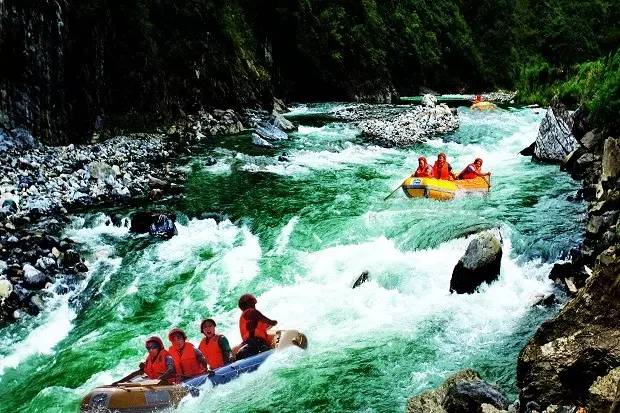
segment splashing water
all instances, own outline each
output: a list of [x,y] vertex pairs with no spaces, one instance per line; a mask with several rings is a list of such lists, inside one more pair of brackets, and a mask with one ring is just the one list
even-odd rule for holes
[[[407,149],[386,149],[364,143],[353,125],[329,119],[329,112],[346,104],[301,105],[292,112],[302,124],[279,149],[250,149],[245,136],[223,138],[211,154],[219,163],[206,167],[198,154],[191,165],[185,199],[166,206],[179,210],[178,236],[164,242],[129,234],[126,228],[107,227],[102,213],[76,217],[66,234],[81,244],[91,270],[79,291],[70,296],[53,296],[51,310],[0,330],[0,397],[5,411],[75,412],[82,396],[95,386],[109,383],[135,369],[144,356],[143,341],[154,333],[165,338],[173,325],[186,329],[191,342],[198,343],[200,319],[212,316],[233,345],[239,342],[237,298],[244,292],[256,293],[260,308],[282,328],[296,328],[308,334],[309,350],[292,350],[270,357],[258,371],[184,401],[175,411],[352,411],[403,411],[408,397],[443,381],[448,374],[470,366],[514,397],[516,355],[540,322],[558,310],[530,307],[533,296],[553,290],[547,275],[553,263],[578,243],[583,224],[584,206],[567,199],[579,186],[554,166],[537,164],[517,154],[534,139],[542,114],[530,109],[503,109],[482,113],[459,108],[461,127],[452,134]],[[433,161],[437,152],[445,152],[457,172],[476,157],[484,158],[484,169],[493,170],[491,194],[445,202],[406,199],[401,192],[385,203],[382,199],[416,167],[420,153]],[[448,287],[452,270],[476,231],[496,228],[504,240],[500,278],[471,295],[450,295]],[[221,212],[232,218],[219,222],[199,218],[203,212]],[[352,284],[362,271],[369,271],[370,280],[354,290]]]

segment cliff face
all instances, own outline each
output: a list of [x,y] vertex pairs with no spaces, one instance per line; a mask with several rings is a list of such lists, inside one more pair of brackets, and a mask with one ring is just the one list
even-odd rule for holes
[[194,2],[180,6],[171,0],[136,2],[99,0],[76,3],[65,0],[7,0],[0,3],[0,80],[0,126],[9,129],[24,127],[47,143],[58,144],[88,140],[93,130],[106,127],[137,128],[150,127],[205,107],[230,107],[255,106],[269,102],[271,98],[268,43],[256,41],[254,36],[244,36],[243,30],[230,34],[230,28],[252,29],[240,14],[238,21],[222,21],[206,2]]
[[549,276],[558,282],[566,283],[576,296],[565,306],[556,318],[543,323],[521,353],[518,362],[517,375],[521,404],[524,411],[529,402],[534,402],[545,408],[551,405],[582,405],[594,412],[608,412],[614,399],[620,376],[617,369],[620,365],[620,258],[618,217],[620,213],[620,139],[614,139],[597,130],[582,134],[574,126],[573,130],[579,139],[579,146],[565,161],[563,166],[574,176],[583,178],[584,184],[581,194],[589,201],[588,218],[585,241],[580,249],[572,252],[572,261],[564,264],[557,264]]

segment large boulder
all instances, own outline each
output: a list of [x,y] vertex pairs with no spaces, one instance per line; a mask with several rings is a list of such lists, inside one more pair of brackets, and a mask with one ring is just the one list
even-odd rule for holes
[[154,211],[142,211],[134,213],[131,217],[130,232],[141,233],[148,233],[153,236],[165,239],[169,239],[170,238],[178,233],[175,223],[176,219],[176,215],[171,213],[165,213]]
[[445,398],[443,402],[444,409],[449,413],[470,413],[482,411],[481,404],[489,404],[499,409],[507,409],[509,402],[499,389],[479,379],[475,379],[470,381],[463,381],[455,384],[449,387]]
[[500,272],[502,252],[501,241],[492,233],[487,231],[477,235],[470,243],[464,255],[458,262],[454,269],[450,283],[450,291],[460,294],[465,293],[472,294],[478,286],[485,282],[489,283],[497,279]]
[[508,401],[504,395],[495,387],[483,381],[477,372],[468,368],[451,376],[438,388],[426,391],[409,399],[406,409],[407,413],[474,413],[483,411],[482,404],[491,405],[499,409],[506,409],[508,406]]
[[617,367],[609,372],[607,375],[599,377],[591,386],[588,391],[589,407],[591,411],[598,412],[606,412],[610,411],[620,385],[620,367]]
[[282,115],[278,113],[274,110],[272,114],[272,124],[277,128],[283,130],[281,131],[289,132],[294,131],[298,129],[291,121],[287,119]]
[[274,146],[274,145],[262,138],[257,134],[255,133],[251,133],[251,140],[252,144],[258,147],[271,148],[275,147]]
[[553,162],[561,162],[574,150],[578,147],[579,143],[572,133],[572,126],[573,122],[567,111],[562,106],[554,106],[549,108],[540,125],[534,148],[534,157],[542,161]]
[[620,259],[618,247],[613,245],[598,256],[592,274],[577,294],[562,310],[557,317],[542,324],[533,337],[524,348],[519,356],[517,368],[517,381],[521,406],[525,406],[529,401],[534,401],[541,405],[543,409],[550,405],[575,405],[585,402],[597,402],[592,397],[591,387],[599,377],[607,376],[613,368],[620,367],[620,302],[618,298],[620,294]]

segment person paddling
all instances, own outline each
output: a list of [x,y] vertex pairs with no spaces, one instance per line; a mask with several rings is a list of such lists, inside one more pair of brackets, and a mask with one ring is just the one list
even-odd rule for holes
[[242,312],[239,321],[240,334],[243,341],[232,350],[236,360],[246,358],[268,350],[272,347],[272,336],[266,332],[271,327],[277,325],[277,321],[268,318],[255,308],[257,301],[253,295],[249,294],[244,294],[239,298],[238,305]]
[[447,162],[445,153],[438,153],[437,159],[432,168],[432,174],[433,178],[444,180],[452,180],[457,179],[452,171],[451,165]]
[[221,335],[215,333],[216,323],[213,319],[206,319],[201,322],[200,330],[205,336],[201,341],[198,348],[205,357],[210,369],[214,370],[230,363],[231,361],[231,349],[228,341],[225,336]]
[[190,343],[186,341],[187,337],[184,331],[178,328],[173,328],[169,333],[168,338],[172,344],[168,350],[173,359],[176,372],[180,381],[200,375],[204,374],[209,372],[208,364],[203,354],[195,347]]
[[420,156],[418,159],[418,167],[414,173],[410,176],[417,177],[432,177],[432,169],[430,165],[428,164],[427,160],[424,156]]
[[175,374],[174,362],[172,357],[167,350],[164,349],[163,341],[157,336],[148,338],[145,344],[148,354],[147,359],[139,365],[141,371],[150,379],[159,379],[161,383],[174,382]]
[[469,164],[458,176],[458,179],[473,179],[477,177],[481,177],[490,176],[492,172],[483,173],[481,168],[483,163],[482,158],[476,158],[473,163]]

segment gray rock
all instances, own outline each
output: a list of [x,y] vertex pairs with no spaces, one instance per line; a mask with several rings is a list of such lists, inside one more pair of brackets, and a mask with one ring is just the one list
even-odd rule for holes
[[88,164],[87,169],[93,179],[100,180],[104,182],[110,181],[114,181],[116,176],[116,172],[111,166],[104,162],[100,161],[95,161]]
[[447,413],[463,413],[480,412],[482,403],[489,404],[501,410],[507,410],[509,403],[508,399],[503,395],[499,389],[479,379],[468,381],[463,381],[455,384],[449,387],[445,398],[442,404]]
[[262,138],[268,140],[284,140],[288,139],[288,135],[286,133],[275,126],[268,123],[258,123],[255,128],[255,132]]
[[539,160],[551,162],[562,162],[579,144],[571,131],[572,125],[572,121],[565,109],[558,107],[550,107],[541,123],[535,143],[534,152],[534,156]]
[[603,142],[603,135],[594,130],[586,133],[582,138],[580,142],[587,150],[592,150],[600,146]]
[[24,283],[23,283],[26,288],[33,289],[39,289],[43,287],[46,282],[46,275],[31,265],[29,264],[24,264],[22,268],[24,273]]
[[251,140],[252,144],[256,146],[269,148],[273,148],[273,145],[269,142],[262,138],[257,134],[252,132],[251,136]]
[[406,412],[409,413],[447,413],[443,406],[443,402],[447,394],[448,389],[455,384],[466,381],[480,379],[479,375],[476,371],[469,369],[458,372],[451,376],[440,386],[436,389],[428,390],[416,396],[412,397],[408,400]]
[[603,181],[614,181],[620,177],[620,139],[608,138],[604,142],[601,179]]
[[489,283],[497,279],[500,271],[502,252],[501,241],[493,234],[487,231],[480,234],[470,242],[464,255],[455,266],[450,283],[450,291],[460,294],[465,293],[473,293],[479,285],[484,282]]
[[281,129],[282,131],[289,132],[297,130],[297,127],[290,121],[280,114],[275,112],[272,115],[272,122],[275,127]]
[[616,392],[620,385],[620,367],[617,367],[609,372],[607,375],[598,377],[590,387],[588,390],[589,410],[595,412],[607,412],[610,410],[616,396]]
[[436,106],[437,104],[437,99],[434,95],[430,94],[424,94],[422,97],[421,101],[424,106],[431,107],[431,108]]
[[11,293],[13,290],[13,286],[11,282],[9,280],[5,279],[0,279],[0,304],[2,304],[6,298],[8,298]]

